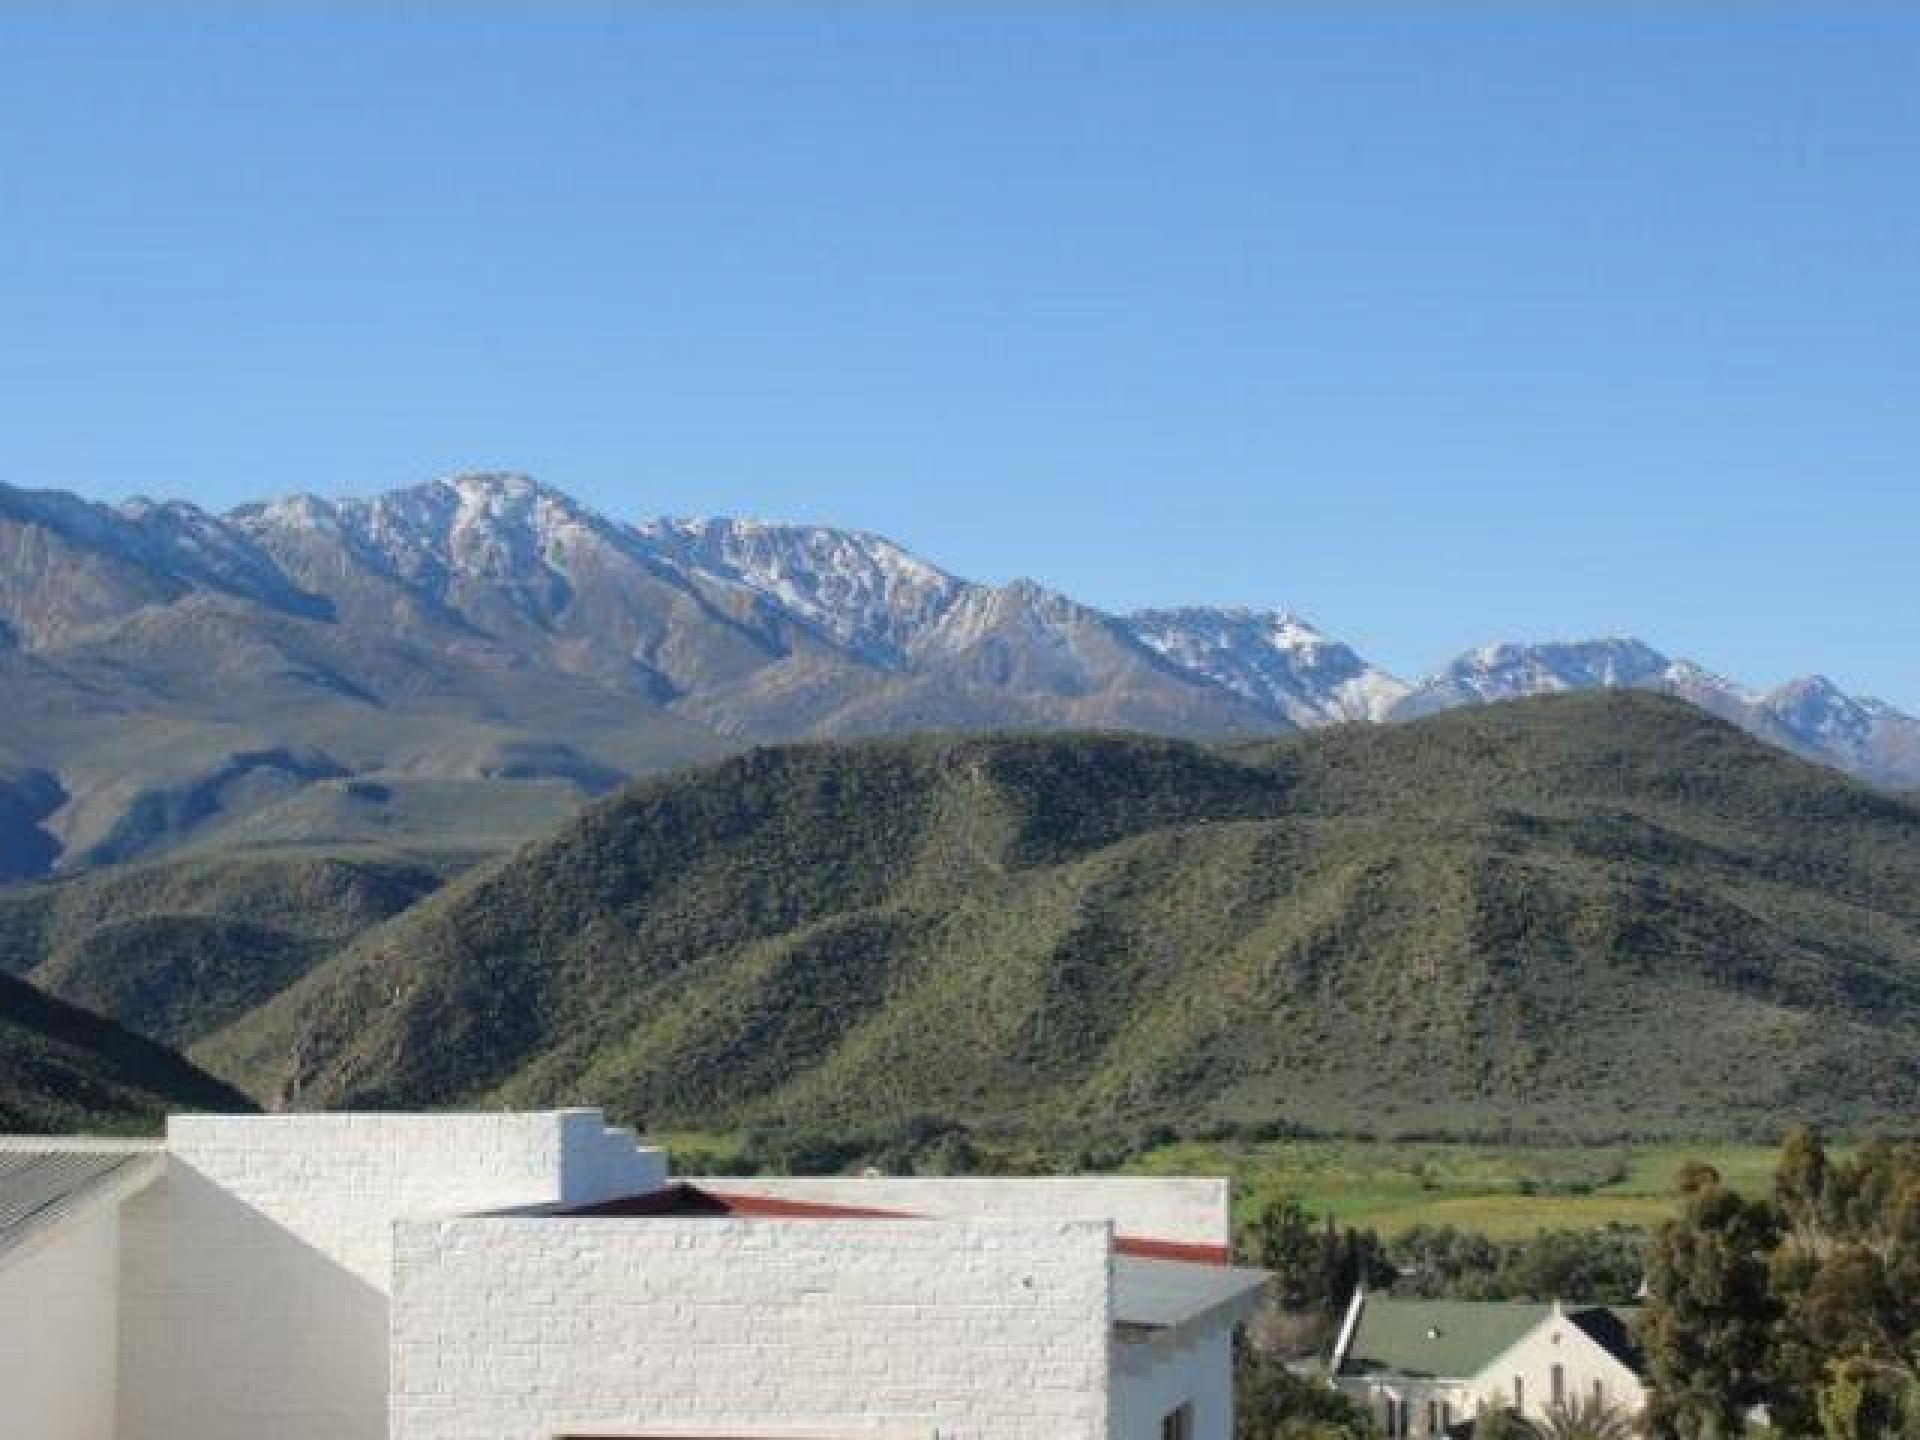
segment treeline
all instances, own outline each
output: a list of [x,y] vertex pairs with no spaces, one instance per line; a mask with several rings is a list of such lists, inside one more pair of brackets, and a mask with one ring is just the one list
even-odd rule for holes
[[1568,1300],[1597,1304],[1628,1304],[1636,1298],[1646,1270],[1646,1235],[1629,1227],[1541,1232],[1524,1240],[1502,1241],[1457,1227],[1418,1225],[1385,1241],[1374,1231],[1338,1226],[1331,1217],[1317,1218],[1298,1201],[1289,1197],[1268,1203],[1240,1233],[1239,1250],[1249,1263],[1274,1271],[1273,1307],[1296,1322],[1295,1330],[1316,1343],[1293,1348],[1307,1354],[1340,1317],[1358,1285],[1404,1297],[1479,1300]]
[[1649,1253],[1647,1306],[1641,1331],[1652,1383],[1648,1430],[1664,1440],[1722,1440],[1762,1421],[1783,1435],[1831,1440],[1916,1440],[1920,1435],[1920,1144],[1872,1142],[1844,1161],[1831,1156],[1816,1134],[1802,1128],[1783,1147],[1771,1195],[1751,1198],[1727,1189],[1707,1166],[1695,1169],[1683,1216],[1658,1230]]

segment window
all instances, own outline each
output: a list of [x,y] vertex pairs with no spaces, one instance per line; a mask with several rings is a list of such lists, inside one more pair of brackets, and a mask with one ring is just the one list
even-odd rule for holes
[[1523,1412],[1525,1407],[1525,1393],[1523,1376],[1515,1375],[1513,1383],[1513,1406],[1516,1412]]
[[1387,1440],[1405,1440],[1405,1410],[1403,1402],[1391,1395],[1386,1395],[1384,1399],[1384,1427]]
[[1192,1403],[1184,1403],[1164,1417],[1161,1424],[1161,1440],[1194,1440],[1194,1418]]
[[1551,1387],[1551,1403],[1557,1407],[1565,1406],[1566,1400],[1565,1371],[1563,1365],[1557,1363],[1552,1365],[1550,1373]]
[[1604,1408],[1607,1403],[1604,1383],[1602,1379],[1596,1378],[1593,1383],[1593,1399],[1596,1407]]
[[1439,1400],[1429,1399],[1427,1406],[1427,1431],[1429,1435],[1438,1435],[1443,1429],[1441,1419],[1441,1406]]

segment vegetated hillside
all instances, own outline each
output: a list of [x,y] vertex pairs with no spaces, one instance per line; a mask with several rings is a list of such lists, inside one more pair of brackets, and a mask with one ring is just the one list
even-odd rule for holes
[[591,1101],[656,1126],[925,1127],[928,1117],[981,1130],[1130,1133],[1154,1124],[1270,1119],[1390,1131],[1507,1129],[1556,1135],[1770,1128],[1795,1115],[1842,1123],[1908,1115],[1920,1072],[1920,810],[1771,749],[1678,700],[1624,693],[1540,699],[1225,751],[1171,741],[1109,736],[926,738],[766,750],[634,787],[506,861],[476,871],[379,928],[195,1053],[273,1104],[386,1106]]
[[183,1109],[241,1111],[254,1108],[247,1098],[202,1072],[173,1051],[131,1033],[98,1016],[43,995],[24,982],[0,974],[0,1132],[51,1133],[104,1129],[118,1131],[154,1129],[166,1113]]
[[420,864],[388,859],[269,854],[219,856],[107,869],[69,880],[0,890],[0,973],[23,975],[56,997],[107,1015],[132,1030],[172,1045],[185,1045],[256,1007],[369,926],[400,912],[440,884],[442,873]]

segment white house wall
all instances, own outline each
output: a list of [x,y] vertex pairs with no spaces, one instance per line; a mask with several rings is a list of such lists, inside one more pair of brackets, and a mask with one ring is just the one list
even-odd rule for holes
[[1105,1440],[1108,1434],[1109,1229],[1100,1223],[1027,1220],[970,1222],[673,1220],[657,1219],[476,1219],[400,1225],[397,1234],[392,1440],[528,1440],[562,1434],[783,1436],[813,1428],[834,1435],[953,1440]]
[[703,1177],[692,1182],[717,1191],[954,1218],[977,1217],[1108,1220],[1120,1234],[1223,1247],[1231,1240],[1230,1187],[1226,1180],[1129,1177],[953,1178],[878,1177],[775,1178],[757,1177]]
[[393,1221],[403,1216],[559,1201],[578,1203],[650,1187],[666,1174],[659,1151],[634,1151],[630,1138],[607,1130],[597,1111],[524,1114],[178,1117],[169,1124],[167,1174],[128,1204],[123,1213],[120,1440],[385,1440]]
[[1635,1373],[1563,1315],[1549,1317],[1472,1379],[1469,1388],[1477,1401],[1498,1401],[1511,1405],[1514,1398],[1513,1382],[1516,1375],[1524,1378],[1524,1403],[1520,1408],[1527,1418],[1543,1418],[1552,1403],[1551,1373],[1554,1363],[1563,1366],[1567,1402],[1586,1400],[1595,1394],[1596,1383],[1605,1404],[1635,1414],[1644,1406],[1644,1388]]
[[0,1265],[0,1435],[35,1440],[114,1440],[118,1248],[118,1209],[110,1203],[11,1254]]

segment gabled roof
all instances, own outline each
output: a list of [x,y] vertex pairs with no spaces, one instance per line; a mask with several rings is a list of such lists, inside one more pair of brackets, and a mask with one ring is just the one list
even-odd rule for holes
[[157,1174],[163,1160],[152,1144],[89,1144],[78,1142],[8,1140],[0,1143],[0,1264],[8,1253],[95,1203]]
[[[1356,1326],[1338,1362],[1340,1375],[1390,1374],[1463,1380],[1473,1377],[1552,1315],[1555,1307],[1545,1303],[1406,1300],[1368,1295],[1363,1298]],[[1641,1369],[1640,1357],[1632,1338],[1631,1310],[1611,1307],[1564,1307],[1565,1318],[1637,1374]]]

